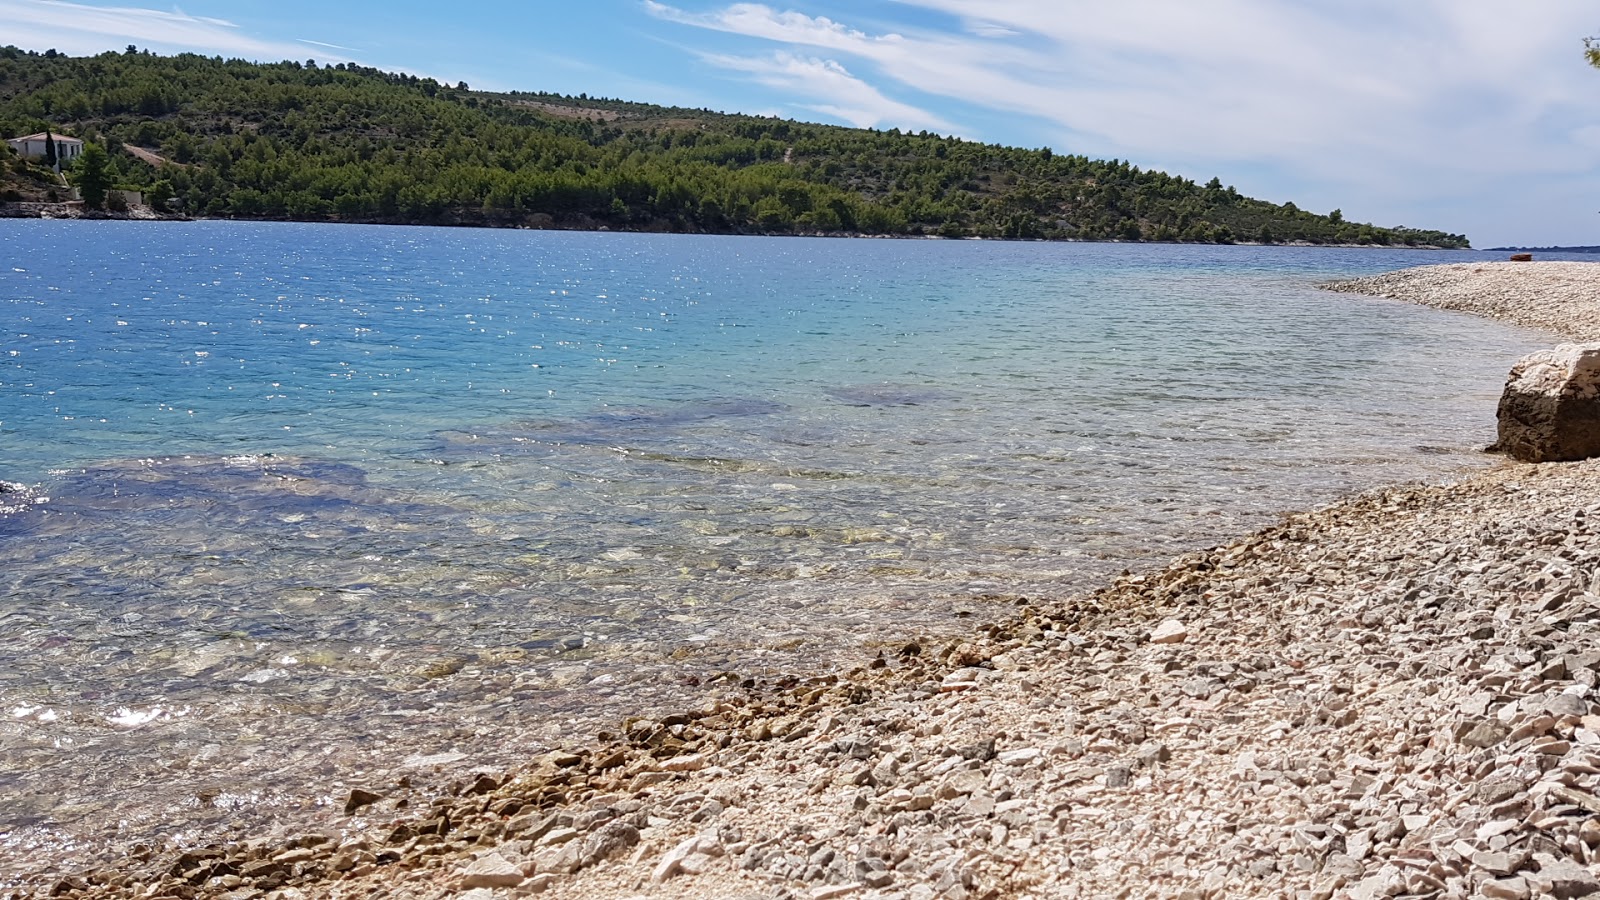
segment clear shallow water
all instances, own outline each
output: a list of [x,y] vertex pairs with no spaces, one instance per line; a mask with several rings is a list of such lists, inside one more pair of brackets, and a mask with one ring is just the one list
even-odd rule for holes
[[1355,489],[1480,466],[1500,385],[1511,360],[1548,339],[1466,317],[1313,289],[1319,280],[1419,264],[1500,256],[1408,251],[731,238],[214,223],[172,224],[0,221],[0,478],[33,486],[36,497],[0,514],[0,848],[0,857],[77,861],[140,841],[203,839],[221,829],[303,819],[351,783],[375,782],[434,753],[460,754],[460,766],[503,766],[640,708],[682,701],[699,677],[828,666],[911,634],[956,634],[1023,597],[1063,596],[1109,573],[1229,538],[1274,516]]

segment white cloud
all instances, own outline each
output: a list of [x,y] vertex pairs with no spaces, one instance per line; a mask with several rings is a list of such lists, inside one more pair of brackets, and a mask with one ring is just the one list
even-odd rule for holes
[[[1060,136],[1056,149],[1167,167],[1194,176],[1241,171],[1240,189],[1279,200],[1342,206],[1353,217],[1471,230],[1509,227],[1487,210],[1497,203],[1525,209],[1516,196],[1519,178],[1565,178],[1592,184],[1600,172],[1592,147],[1594,128],[1600,127],[1600,75],[1582,65],[1580,38],[1597,27],[1590,0],[1543,0],[1535,15],[1510,10],[1498,0],[1351,0],[1338,4],[1285,3],[1280,0],[1122,0],[1112,3],[1059,0],[897,0],[904,6],[951,17],[950,29],[900,28],[875,35],[845,23],[745,2],[711,12],[689,12],[647,0],[651,14],[679,24],[852,58],[856,79],[868,88],[893,86],[926,97],[923,108],[955,100],[979,108],[1020,114]],[[1449,206],[1466,190],[1478,192],[1486,209],[1478,223],[1430,222],[1428,209]],[[1546,227],[1549,217],[1522,227]]]
[[357,53],[362,52],[356,49],[326,42],[303,38],[297,39],[300,43],[325,48],[353,53]]
[[1019,37],[1021,33],[1001,25],[986,21],[976,20],[970,20],[965,23],[965,27],[968,32],[981,37],[996,38]]
[[[0,41],[30,48],[54,48],[71,55],[88,55],[125,47],[129,44],[165,52],[195,52],[270,61],[304,58],[307,49],[298,42],[265,40],[249,35],[227,20],[188,15],[175,8],[169,11],[134,7],[106,7],[50,0],[0,0],[0,22],[5,22]],[[348,56],[333,56],[330,62],[350,61]]]
[[713,65],[754,76],[759,83],[809,98],[802,106],[859,127],[877,127],[885,124],[915,130],[930,129],[947,133],[953,129],[949,122],[915,107],[890,99],[870,85],[854,76],[839,62],[780,52],[764,57],[746,57],[706,54],[700,58]]
[[902,36],[893,33],[875,37],[858,30],[848,28],[825,17],[812,17],[796,12],[779,12],[761,4],[749,3],[736,3],[716,13],[696,14],[652,0],[644,0],[645,9],[656,17],[682,24],[780,41],[836,49],[850,49],[858,44],[876,42],[891,44],[903,40]]
[[[701,59],[720,67],[753,75],[764,85],[802,96],[799,106],[860,127],[899,127],[914,130],[929,129],[948,133],[956,130],[948,121],[923,109],[893,99],[851,73],[839,61],[805,57],[783,51],[763,56],[702,54]],[[670,22],[793,45],[861,54],[862,47],[879,47],[889,52],[906,41],[901,35],[892,33],[874,36],[823,17],[812,17],[796,12],[780,12],[761,4],[737,3],[713,13],[696,14],[652,0],[644,0],[644,8],[653,16]]]

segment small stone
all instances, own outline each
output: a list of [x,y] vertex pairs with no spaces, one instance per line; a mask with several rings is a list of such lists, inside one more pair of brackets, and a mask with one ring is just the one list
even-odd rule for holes
[[1565,756],[1571,749],[1571,743],[1565,740],[1553,739],[1545,739],[1533,743],[1531,749],[1536,753],[1553,756]]
[[1513,797],[1524,789],[1523,783],[1515,779],[1506,778],[1490,779],[1479,783],[1474,792],[1478,801],[1487,806],[1495,805]]
[[664,761],[661,765],[662,770],[676,773],[696,771],[705,768],[707,761],[703,754],[693,754],[675,757]]
[[985,789],[988,783],[988,778],[983,772],[972,769],[962,769],[951,773],[939,788],[937,795],[940,799],[952,799],[956,797],[970,795]]
[[1025,765],[1041,757],[1043,752],[1036,748],[1024,748],[1021,749],[1003,752],[997,755],[997,761],[1003,764],[1013,766],[1020,766]]
[[893,875],[887,871],[887,865],[884,860],[874,857],[867,857],[858,861],[855,866],[856,879],[870,888],[883,888],[893,883]]
[[1500,723],[1492,721],[1481,721],[1469,729],[1460,739],[1460,743],[1470,747],[1486,749],[1500,743],[1510,733],[1510,729]]
[[1206,676],[1197,676],[1183,680],[1179,686],[1180,691],[1186,695],[1198,700],[1205,700],[1225,689],[1225,684],[1218,678]]
[[950,664],[958,668],[964,668],[977,666],[988,660],[988,656],[971,643],[963,642],[955,647],[949,655],[948,659]]
[[549,846],[538,849],[533,856],[534,870],[554,873],[569,874],[581,869],[581,843],[569,841],[558,846]]
[[1184,642],[1188,636],[1188,630],[1182,622],[1176,619],[1166,619],[1150,632],[1149,639],[1152,644],[1174,644]]
[[351,790],[344,807],[344,815],[351,815],[363,808],[384,799],[383,795],[359,788]]
[[869,779],[871,784],[879,788],[885,788],[893,786],[899,771],[899,760],[892,754],[886,754],[870,771]]
[[640,840],[639,830],[630,823],[618,820],[607,823],[586,838],[580,857],[584,866],[589,866],[614,857],[626,850],[636,846]]
[[1324,874],[1338,876],[1348,882],[1359,879],[1365,871],[1362,863],[1345,853],[1330,853],[1323,864],[1322,870]]
[[1484,851],[1471,854],[1471,861],[1473,865],[1496,875],[1510,875],[1524,865],[1528,858],[1526,853],[1508,852],[1493,852]]
[[[1489,821],[1480,826],[1475,833],[1475,837],[1481,841],[1487,841],[1494,837],[1514,831],[1521,823],[1516,819],[1500,819]],[[1501,800],[1508,799],[1504,796]]]
[[681,872],[684,862],[694,851],[700,838],[693,837],[681,842],[663,856],[654,868],[651,875],[651,882],[655,884],[661,884]]
[[697,851],[688,855],[680,862],[679,871],[685,874],[696,875],[701,874],[708,869],[713,858],[707,854]]
[[296,848],[276,855],[272,858],[274,862],[284,866],[291,866],[317,858],[318,854],[314,849],[308,848]]
[[1600,820],[1590,817],[1584,820],[1578,831],[1579,837],[1584,843],[1592,847],[1600,845]]
[[1460,708],[1466,715],[1476,718],[1480,718],[1486,715],[1496,696],[1492,692],[1482,691],[1473,694],[1460,702]]
[[1170,760],[1171,754],[1166,744],[1159,742],[1150,742],[1141,746],[1136,754],[1136,758],[1141,765],[1147,768]]
[[1482,897],[1489,898],[1493,900],[1528,900],[1531,894],[1530,887],[1524,879],[1519,877],[1485,881],[1480,888],[1479,892]]
[[1536,879],[1541,889],[1561,900],[1584,897],[1600,892],[1600,880],[1584,866],[1567,859],[1557,859],[1543,855],[1540,860]]
[[1583,698],[1567,693],[1559,693],[1548,698],[1545,704],[1545,709],[1552,715],[1560,717],[1570,717],[1581,718],[1589,714],[1589,705]]
[[462,871],[459,883],[459,889],[515,887],[524,880],[524,875],[520,867],[513,864],[496,853],[489,853],[473,861]]
[[567,842],[579,837],[579,833],[575,829],[564,827],[559,827],[551,830],[534,844],[540,847],[553,847]]
[[1122,788],[1129,785],[1131,778],[1131,770],[1125,765],[1115,765],[1107,768],[1105,775],[1105,783],[1107,788]]
[[962,808],[963,815],[975,817],[987,817],[994,812],[996,803],[995,798],[986,792],[978,792],[971,795]]
[[556,815],[537,810],[516,816],[506,823],[505,829],[508,834],[517,834],[527,840],[536,841],[558,825]]

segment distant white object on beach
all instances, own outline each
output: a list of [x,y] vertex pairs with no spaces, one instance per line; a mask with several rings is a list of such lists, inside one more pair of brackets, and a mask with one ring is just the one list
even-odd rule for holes
[[1600,343],[1566,344],[1525,356],[1513,366],[1499,405],[1499,435],[1494,448],[1524,462],[1571,461],[1600,456]]

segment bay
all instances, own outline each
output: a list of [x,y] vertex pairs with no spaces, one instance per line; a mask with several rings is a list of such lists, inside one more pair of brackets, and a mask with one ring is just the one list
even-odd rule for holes
[[701,683],[719,675],[756,679],[854,664],[910,638],[946,639],[1003,616],[1024,598],[1047,601],[1357,489],[1488,465],[1495,397],[1511,361],[1549,338],[1454,314],[1316,290],[1319,280],[1486,254],[1387,250],[666,236],[277,224],[0,221],[0,479],[28,486],[0,507],[0,839],[0,879],[116,856],[135,844],[192,843],[333,819],[348,787],[511,766],[548,747],[580,742],[627,714],[694,702]]

